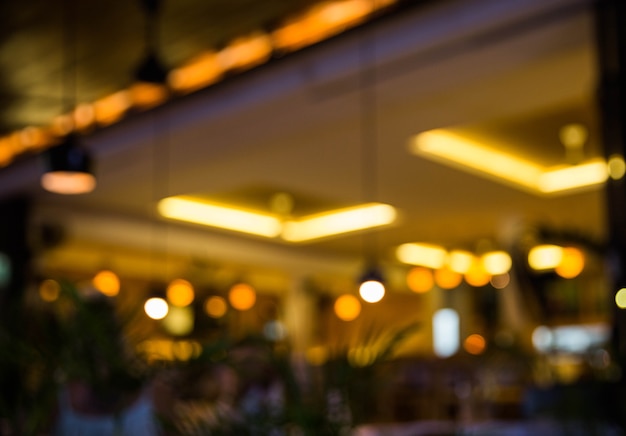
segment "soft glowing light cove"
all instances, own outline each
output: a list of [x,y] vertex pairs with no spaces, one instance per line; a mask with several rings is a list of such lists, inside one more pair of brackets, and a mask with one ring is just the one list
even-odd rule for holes
[[219,228],[272,238],[279,236],[287,242],[303,242],[341,234],[383,226],[393,223],[396,218],[396,211],[392,206],[378,203],[372,203],[306,216],[298,219],[283,222],[279,216],[237,209],[226,205],[215,204],[184,196],[166,198],[160,201],[158,207],[160,214],[166,217]]
[[169,197],[160,201],[158,205],[159,212],[166,217],[204,225],[272,238],[278,236],[281,230],[281,224],[278,218],[268,215],[236,209],[220,205],[202,202],[182,197]]
[[607,180],[609,173],[606,162],[601,159],[595,159],[576,165],[552,168],[544,167],[509,154],[498,151],[494,148],[484,146],[443,130],[432,130],[415,136],[410,147],[413,153],[441,163],[447,164],[463,170],[511,184],[538,194],[550,194],[561,193],[581,188],[602,184]]
[[396,215],[395,209],[390,205],[375,203],[371,203],[360,206],[332,211],[308,216],[298,220],[286,222],[281,236],[286,240],[292,242],[301,242],[339,234],[383,226],[394,222]]
[[539,190],[544,193],[549,193],[562,192],[579,188],[597,185],[604,183],[608,177],[608,171],[606,162],[602,160],[595,160],[590,162],[546,171],[541,175],[538,185]]
[[423,266],[435,269],[439,269],[445,265],[447,257],[447,253],[445,249],[439,246],[430,244],[412,243],[407,243],[399,246],[396,250],[396,256],[401,262],[412,265]]
[[460,323],[458,313],[452,309],[447,308],[438,310],[433,316],[433,345],[435,354],[439,357],[444,358],[454,355],[458,350],[460,346]]

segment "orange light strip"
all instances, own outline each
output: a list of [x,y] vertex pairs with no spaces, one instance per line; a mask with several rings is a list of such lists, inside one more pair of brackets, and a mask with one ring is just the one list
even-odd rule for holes
[[59,142],[61,138],[74,130],[81,131],[94,127],[103,127],[119,122],[132,108],[142,110],[164,104],[171,96],[167,87],[179,94],[190,93],[220,81],[226,72],[239,72],[268,62],[274,52],[292,52],[321,41],[366,21],[376,12],[395,4],[398,0],[334,0],[315,4],[305,12],[288,19],[269,34],[260,32],[234,39],[224,48],[218,52],[206,52],[170,72],[167,85],[154,89],[147,89],[138,83],[93,102],[82,103],[69,113],[56,117],[47,128],[31,126],[0,138],[0,167],[9,165],[17,156],[33,150],[37,151],[48,148]]

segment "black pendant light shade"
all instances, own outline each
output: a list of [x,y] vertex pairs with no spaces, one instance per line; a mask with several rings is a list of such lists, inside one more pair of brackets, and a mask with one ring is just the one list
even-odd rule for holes
[[96,187],[96,180],[93,173],[91,156],[85,148],[80,145],[76,136],[71,134],[60,144],[47,150],[44,154],[45,166],[44,172],[41,178],[41,183],[43,188],[51,192],[62,194],[79,194],[91,192]]
[[139,65],[135,73],[136,81],[153,84],[165,84],[168,76],[168,70],[154,52],[155,51],[149,50],[144,60]]

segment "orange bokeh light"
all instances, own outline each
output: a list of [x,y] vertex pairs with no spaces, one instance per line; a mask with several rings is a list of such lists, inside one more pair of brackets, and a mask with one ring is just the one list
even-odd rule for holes
[[434,281],[433,274],[431,270],[423,267],[413,267],[408,273],[406,278],[408,287],[412,291],[416,293],[424,293],[430,291],[434,285]]
[[565,247],[562,252],[562,260],[555,270],[558,275],[564,278],[573,278],[579,275],[583,271],[585,264],[585,260],[584,255],[581,250],[573,247]]
[[465,339],[464,344],[464,348],[469,354],[477,355],[481,354],[485,351],[486,347],[486,341],[484,337],[478,334],[472,334]]
[[461,274],[455,272],[446,267],[435,270],[435,281],[438,286],[443,289],[453,289],[460,285],[462,278]]
[[254,289],[248,284],[240,283],[235,285],[230,289],[229,294],[229,301],[232,307],[238,310],[243,311],[247,310],[253,307],[256,301],[256,293]]

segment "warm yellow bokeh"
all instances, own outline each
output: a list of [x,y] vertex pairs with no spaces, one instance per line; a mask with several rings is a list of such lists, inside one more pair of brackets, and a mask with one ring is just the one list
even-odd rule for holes
[[120,288],[120,281],[117,275],[113,272],[109,270],[102,270],[95,275],[92,281],[95,288],[103,294],[107,296],[112,297],[118,295]]
[[435,270],[434,277],[436,283],[440,288],[445,289],[453,289],[460,285],[462,281],[462,275],[446,267]]
[[212,317],[217,319],[222,317],[226,314],[227,310],[227,304],[224,298],[217,296],[213,296],[208,298],[205,302],[204,309],[208,316]]
[[565,247],[562,251],[562,258],[555,270],[558,275],[564,278],[573,278],[579,275],[583,271],[585,263],[584,255],[581,250],[573,247]]
[[184,307],[189,305],[193,302],[195,295],[193,287],[189,281],[182,279],[174,279],[168,286],[166,292],[167,300],[173,305],[179,307]]
[[416,293],[424,293],[429,291],[433,288],[434,284],[434,279],[432,271],[430,269],[422,267],[414,267],[408,272],[406,280],[407,280],[407,284],[410,290]]
[[256,301],[256,293],[254,289],[248,284],[240,283],[235,285],[230,289],[229,294],[229,301],[232,307],[238,310],[243,311],[247,310],[253,307]]
[[49,302],[53,302],[57,300],[60,294],[61,289],[60,285],[57,281],[50,279],[42,281],[39,287],[39,294],[42,300]]
[[337,317],[344,321],[351,321],[357,318],[361,311],[361,304],[358,299],[354,296],[349,294],[345,294],[337,298],[334,305],[334,310]]
[[465,339],[464,344],[464,348],[469,354],[477,355],[481,354],[485,351],[486,347],[486,341],[484,337],[478,334],[472,334]]
[[475,261],[465,275],[465,281],[470,285],[474,287],[481,287],[487,285],[491,279],[491,275],[486,272],[479,261]]

